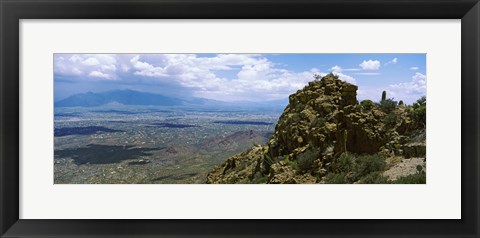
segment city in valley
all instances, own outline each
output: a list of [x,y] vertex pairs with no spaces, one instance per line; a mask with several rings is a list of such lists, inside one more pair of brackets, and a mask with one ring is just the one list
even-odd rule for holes
[[55,184],[86,183],[204,183],[207,173],[233,155],[249,148],[256,144],[262,144],[267,141],[274,129],[275,124],[281,111],[239,108],[207,109],[180,107],[148,106],[121,106],[116,105],[107,107],[83,108],[55,108]]

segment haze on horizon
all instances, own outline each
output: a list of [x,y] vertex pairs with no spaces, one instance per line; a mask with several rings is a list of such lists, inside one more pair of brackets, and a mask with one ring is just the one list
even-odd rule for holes
[[420,54],[54,54],[54,80],[55,102],[75,94],[89,92],[101,92],[125,89],[183,98],[193,97],[225,101],[268,101],[284,99],[313,80],[313,75],[317,74],[322,76],[331,72],[337,75],[343,80],[359,86],[358,100],[369,99],[378,101],[384,89],[389,97],[410,104],[426,94],[426,54]]

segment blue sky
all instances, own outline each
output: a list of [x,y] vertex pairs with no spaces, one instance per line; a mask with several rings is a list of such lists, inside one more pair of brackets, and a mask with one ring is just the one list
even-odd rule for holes
[[323,75],[332,72],[344,80],[359,86],[358,100],[368,99],[379,101],[383,90],[387,90],[387,97],[402,100],[409,104],[426,94],[426,54],[421,54],[54,54],[55,100],[60,100],[73,94],[90,91],[97,92],[120,89],[128,89],[181,97],[199,97],[225,101],[261,101],[282,99],[300,89],[313,79],[314,74]]

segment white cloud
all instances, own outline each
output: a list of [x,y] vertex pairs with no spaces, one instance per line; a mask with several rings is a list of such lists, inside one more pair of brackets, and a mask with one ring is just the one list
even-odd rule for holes
[[[74,55],[70,57],[69,60],[69,61],[74,62],[80,61],[83,59],[77,55]],[[59,57],[60,60],[64,60],[64,57]]]
[[419,67],[410,67],[410,70],[415,70],[413,71],[419,70]]
[[423,96],[426,96],[426,75],[417,72],[412,77],[410,82],[395,84],[389,85],[389,88],[393,97],[394,97],[398,100],[403,100],[408,103],[411,103]]
[[107,79],[111,79],[109,75],[98,71],[93,71],[88,75],[91,77],[102,78]]
[[331,68],[330,69],[331,72],[336,72],[351,71],[359,71],[362,69],[356,68],[343,68],[337,65],[336,65]]
[[91,58],[88,58],[84,60],[83,60],[82,64],[86,65],[87,66],[92,66],[100,64],[99,60],[93,57],[89,57]]
[[360,75],[373,76],[380,75],[380,73],[376,72],[361,72],[357,73],[353,73],[356,75]]
[[[297,72],[285,69],[283,65],[274,63],[261,55],[231,54],[223,54],[206,57],[202,55],[186,54],[152,54],[138,55],[130,54],[108,55],[59,55],[55,57],[55,74],[75,76],[74,80],[117,80],[130,81],[139,80],[143,83],[153,84],[164,83],[175,85],[193,92],[193,96],[229,101],[236,100],[272,100],[285,98],[313,80],[313,74],[327,75],[314,67],[310,70]],[[355,71],[361,69],[342,69],[339,65],[335,73],[341,79],[356,85],[356,79],[339,71]]]
[[392,60],[387,62],[388,63],[383,64],[386,66],[392,64],[397,64],[398,60],[398,58],[393,58]]
[[72,68],[72,73],[74,74],[81,75],[83,72],[79,69],[75,67]]
[[[67,76],[74,76],[79,77],[84,76],[88,76],[96,78],[109,79],[116,79],[116,73],[117,67],[116,65],[117,61],[115,56],[103,54],[55,54],[54,59],[54,73]],[[81,78],[88,79],[88,77],[83,77]]]
[[[227,101],[232,100],[271,100],[284,98],[304,86],[313,79],[314,74],[326,75],[315,68],[308,71],[300,72],[295,72],[281,68],[282,65],[275,64],[264,57],[260,55],[242,55],[244,54],[217,55],[213,57],[199,57],[195,55],[183,55],[164,55],[163,59],[149,59],[148,63],[142,60],[143,56],[131,58],[131,62],[136,70],[133,73],[137,75],[151,77],[157,80],[174,80],[183,86],[194,90],[195,96]],[[218,77],[216,72],[217,70],[228,71],[238,71],[235,77],[224,78]],[[357,83],[354,78],[340,72],[334,72],[341,79],[351,83]],[[337,71],[340,70],[338,66]]]
[[346,69],[342,69],[342,71],[360,71],[363,69],[355,68],[350,68]]
[[376,60],[367,60],[369,61],[364,61],[360,64],[358,65],[364,70],[377,70],[379,69],[381,64],[380,61]]
[[330,67],[330,71],[335,72],[341,72],[342,70],[342,68],[340,66],[336,65],[334,66],[331,68]]

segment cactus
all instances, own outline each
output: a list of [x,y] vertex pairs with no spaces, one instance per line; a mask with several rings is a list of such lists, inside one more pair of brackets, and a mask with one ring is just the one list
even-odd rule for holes
[[347,152],[347,137],[348,133],[346,129],[345,129],[343,133],[344,145],[343,143],[344,147],[344,152]]
[[382,101],[386,100],[386,91],[383,91],[382,94],[381,102]]

